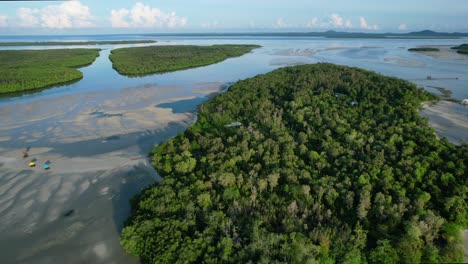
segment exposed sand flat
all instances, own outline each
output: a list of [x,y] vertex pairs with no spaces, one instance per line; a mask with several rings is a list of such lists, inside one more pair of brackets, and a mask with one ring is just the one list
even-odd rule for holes
[[439,137],[445,137],[449,141],[457,145],[461,144],[464,142],[468,142],[468,107],[466,107],[454,102],[442,100],[434,103],[424,103],[420,111],[420,116],[429,118],[429,125],[434,128]]
[[[143,188],[160,179],[147,158],[147,154],[153,146],[181,132],[194,121],[195,113],[190,111],[174,113],[173,109],[157,107],[160,103],[194,99],[197,95],[187,94],[186,88],[146,86],[65,96],[24,103],[26,107],[15,105],[0,107],[3,113],[10,112],[10,119],[0,114],[0,143],[0,219],[1,247],[0,258],[5,263],[56,263],[58,256],[67,259],[67,263],[113,263],[116,259],[120,263],[137,263],[137,259],[127,255],[119,244],[119,232],[130,210],[129,199]],[[23,158],[22,150],[30,146],[29,157]],[[37,159],[37,166],[31,169],[27,164],[33,159]],[[46,161],[51,161],[50,171],[42,168]],[[213,84],[212,91],[216,90]]]
[[425,64],[420,62],[414,61],[409,60],[400,58],[384,58],[384,61],[387,63],[392,63],[404,66],[418,67],[422,67],[426,66]]
[[283,50],[278,50],[273,53],[273,55],[286,56],[307,56],[305,57],[316,55],[314,54],[318,53],[310,49],[285,49]]
[[192,90],[192,92],[197,93],[206,94],[206,95],[218,92],[226,87],[226,84],[219,82],[205,82],[203,83],[198,83]]
[[468,55],[461,54],[457,53],[457,50],[454,50],[450,48],[454,46],[438,45],[430,45],[426,46],[420,46],[417,48],[437,48],[441,51],[432,51],[434,52],[428,51],[413,51],[411,52],[418,53],[438,59],[453,60],[468,60]]
[[315,61],[307,60],[307,58],[302,59],[298,58],[297,59],[293,58],[278,58],[276,59],[272,59],[269,64],[269,65],[274,66],[289,66],[300,65],[305,64],[312,63]]

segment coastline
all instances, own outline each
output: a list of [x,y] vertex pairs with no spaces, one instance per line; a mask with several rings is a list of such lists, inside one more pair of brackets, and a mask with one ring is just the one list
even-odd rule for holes
[[453,46],[447,45],[425,45],[423,46],[418,46],[418,48],[436,48],[440,50],[441,51],[409,51],[412,53],[420,54],[424,55],[429,56],[436,59],[453,60],[468,60],[468,55],[460,54],[456,52],[458,51],[450,48]]
[[421,117],[429,119],[429,125],[435,129],[436,133],[439,138],[445,138],[450,142],[456,145],[460,145],[465,142],[468,142],[468,125],[468,108],[455,102],[445,100],[441,100],[436,102],[426,102],[422,104],[419,113]]

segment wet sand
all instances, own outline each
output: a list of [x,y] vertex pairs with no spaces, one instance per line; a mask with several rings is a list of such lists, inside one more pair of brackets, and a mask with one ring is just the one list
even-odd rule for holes
[[459,145],[464,142],[468,142],[468,107],[461,105],[461,104],[449,101],[442,100],[434,103],[429,102],[423,104],[420,110],[420,116],[428,118],[430,126],[434,128],[439,138],[445,137],[450,142],[454,144]]
[[[147,154],[155,144],[162,142],[183,131],[195,120],[197,114],[192,111],[176,112],[169,108],[157,107],[163,103],[194,99],[198,94],[191,95],[183,88],[174,86],[162,87],[143,86],[113,91],[103,91],[44,99],[21,106],[13,105],[1,107],[2,112],[10,114],[0,116],[0,138],[2,142],[0,150],[0,230],[2,237],[0,241],[2,263],[58,263],[64,260],[68,263],[137,263],[138,259],[127,255],[119,244],[119,233],[130,211],[129,200],[147,186],[160,180],[147,158]],[[224,86],[213,84],[202,89],[203,84],[199,84],[197,89],[213,92]],[[23,158],[21,152],[27,146],[31,147],[28,158]],[[51,161],[51,169],[47,171],[41,167],[47,160]],[[27,165],[33,158],[37,159],[37,167],[31,168]]]
[[[323,61],[360,67],[403,78],[411,79],[427,76],[426,70],[431,68],[431,76],[465,77],[466,61],[458,61],[454,64],[430,59],[399,50],[395,51],[387,42],[392,40],[367,40],[358,47],[347,47],[349,41],[327,40],[308,40],[297,44],[287,39],[278,42],[258,41],[264,48],[242,57],[228,60],[222,63],[197,69],[139,78],[126,78],[116,74],[107,58],[109,50],[104,50],[98,60],[88,68],[82,68],[85,78],[73,86],[49,90],[38,96],[27,96],[18,100],[0,100],[0,233],[0,263],[137,263],[138,259],[128,256],[119,245],[119,232],[129,212],[129,199],[143,188],[160,179],[147,160],[147,154],[153,145],[164,141],[182,131],[195,119],[194,109],[187,109],[199,102],[200,97],[211,95],[225,88],[225,84],[270,71],[280,66]],[[445,87],[454,92],[454,97],[466,97],[464,86],[465,79],[460,78],[458,86],[447,80],[431,81],[432,86]],[[185,41],[175,40],[176,44],[211,45],[219,40],[196,40]],[[437,107],[420,111],[437,119],[445,120],[444,109],[432,113]],[[346,50],[366,51],[380,46],[384,47],[381,53],[348,54]],[[413,60],[427,65],[421,70],[417,67],[405,67],[405,63]],[[22,159],[21,149],[31,145],[30,159]],[[27,164],[31,158],[38,158],[39,168],[29,168]],[[44,171],[41,167],[47,159],[52,162],[50,171]],[[459,128],[455,136],[461,136],[464,128]],[[229,39],[219,41],[220,44],[232,43]],[[279,50],[287,50],[281,55],[274,55]]]
[[423,63],[418,62],[400,58],[384,58],[384,62],[388,63],[392,63],[403,66],[418,67],[423,67],[427,66]]

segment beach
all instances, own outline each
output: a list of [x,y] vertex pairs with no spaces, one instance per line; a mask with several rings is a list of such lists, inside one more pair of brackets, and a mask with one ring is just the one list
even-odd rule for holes
[[450,142],[456,145],[459,145],[465,142],[468,142],[468,107],[462,105],[451,101],[441,100],[436,102],[428,102],[423,104],[420,113],[421,117],[428,118],[429,120],[429,125],[434,128],[439,138],[446,138]]

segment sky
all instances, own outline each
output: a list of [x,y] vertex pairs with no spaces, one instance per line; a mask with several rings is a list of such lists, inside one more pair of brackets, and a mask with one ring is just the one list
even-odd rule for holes
[[0,35],[54,34],[149,33],[192,32],[308,32],[320,32],[331,30],[353,32],[407,32],[427,29],[445,32],[468,32],[468,0],[297,0],[199,0],[195,1],[185,0],[155,0],[151,1],[119,0],[23,1],[0,1]]

